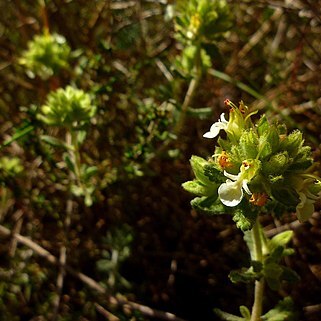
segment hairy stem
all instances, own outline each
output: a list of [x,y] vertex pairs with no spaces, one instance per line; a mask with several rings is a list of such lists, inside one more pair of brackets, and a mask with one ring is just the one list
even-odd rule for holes
[[[51,320],[54,321],[58,320],[58,316],[61,303],[61,299],[63,292],[65,274],[66,274],[67,255],[68,245],[68,238],[69,230],[71,222],[71,218],[73,209],[73,204],[71,194],[67,200],[66,205],[66,211],[65,215],[64,224],[63,239],[61,247],[60,245],[59,266],[59,270],[56,282],[57,295],[53,302],[54,307],[52,316]],[[68,145],[72,144],[72,136],[69,131],[66,134],[66,144]],[[70,180],[72,180],[73,176],[71,172],[69,174]]]
[[[251,321],[260,321],[261,319],[262,311],[262,307],[264,292],[264,279],[263,277],[260,279],[255,281],[254,297],[254,301],[252,309],[251,317]],[[255,260],[263,263],[262,243],[261,236],[261,230],[260,232],[261,227],[257,218],[257,220],[251,232],[254,245]]]
[[200,82],[202,74],[201,48],[198,45],[197,50],[195,56],[195,74],[193,78],[191,80],[187,91],[181,108],[181,112],[180,117],[174,131],[175,134],[179,134],[183,127],[185,122],[186,115],[188,108],[191,104],[193,98]]

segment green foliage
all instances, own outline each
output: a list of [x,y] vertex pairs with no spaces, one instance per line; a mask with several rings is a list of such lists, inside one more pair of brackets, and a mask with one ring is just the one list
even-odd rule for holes
[[293,300],[289,297],[285,297],[284,299],[279,302],[276,306],[264,315],[261,317],[263,321],[297,321],[298,319],[298,314],[295,308],[295,306]]
[[137,119],[134,124],[134,132],[135,141],[128,146],[125,155],[126,160],[131,161],[127,166],[126,171],[129,172],[134,173],[134,176],[138,176],[143,175],[143,171],[140,168],[140,164],[147,162],[155,156],[161,146],[160,144],[167,143],[176,137],[169,130],[174,121],[174,115],[175,107],[171,101],[165,102],[159,106],[154,99],[144,99],[144,100],[137,102]]
[[122,263],[127,259],[130,254],[131,246],[133,239],[133,232],[129,225],[125,225],[113,229],[108,232],[106,236],[103,240],[103,244],[106,246],[106,250],[103,253],[103,258],[97,261],[96,264],[97,270],[102,274],[103,278],[103,282],[105,283],[109,290],[118,291],[122,288],[130,288],[130,283],[121,275],[120,268]]
[[22,173],[24,169],[20,159],[16,157],[11,157],[11,158],[4,156],[0,158],[0,178],[2,179],[6,179],[14,177]]
[[29,76],[33,78],[36,75],[40,77],[45,80],[54,75],[58,73],[61,69],[65,69],[69,67],[68,61],[70,57],[71,50],[67,43],[65,38],[61,35],[55,34],[51,34],[47,32],[41,35],[36,35],[33,40],[28,43],[28,49],[24,51],[20,59],[20,63],[26,66]]

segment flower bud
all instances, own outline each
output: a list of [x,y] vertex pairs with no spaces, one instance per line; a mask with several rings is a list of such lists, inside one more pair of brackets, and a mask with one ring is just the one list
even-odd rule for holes
[[70,56],[71,50],[63,36],[56,34],[52,34],[46,33],[42,35],[36,35],[33,40],[28,43],[28,48],[23,54],[19,61],[23,65],[27,67],[29,73],[28,74],[33,77],[37,75],[43,79],[47,79],[55,74],[60,70],[68,67],[68,60]]
[[48,95],[46,103],[41,109],[41,113],[37,117],[44,122],[49,125],[63,126],[68,127],[78,127],[90,121],[91,118],[95,115],[96,109],[92,102],[90,95],[82,90],[68,86],[64,89],[61,88],[54,92],[52,92]]

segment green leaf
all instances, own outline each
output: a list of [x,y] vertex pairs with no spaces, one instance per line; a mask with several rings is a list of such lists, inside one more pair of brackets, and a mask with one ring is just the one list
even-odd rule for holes
[[200,196],[209,196],[216,192],[216,188],[214,189],[210,189],[206,186],[204,186],[201,182],[197,180],[192,180],[194,181],[189,181],[182,184],[182,187],[187,191],[193,194]]
[[47,135],[42,135],[40,136],[41,140],[50,145],[54,147],[57,147],[67,149],[72,149],[72,146],[71,146],[67,144],[63,141],[57,138]]
[[84,195],[84,191],[83,188],[77,185],[71,185],[71,191],[73,195],[78,196],[76,197],[82,196]]
[[278,290],[280,287],[280,281],[283,270],[281,266],[279,264],[275,263],[264,264],[264,271],[263,269],[264,275],[264,277],[269,287],[273,290]]
[[218,78],[224,81],[232,84],[239,88],[243,91],[246,92],[253,97],[257,99],[262,100],[268,104],[271,107],[271,103],[262,95],[254,89],[244,83],[237,80],[236,80],[227,74],[217,70],[213,69],[209,69],[208,73],[213,76]]
[[200,119],[205,119],[209,117],[213,114],[213,111],[211,107],[197,108],[193,108],[189,107],[187,110],[187,114],[190,116],[199,118]]
[[283,271],[281,277],[281,279],[288,282],[292,284],[297,282],[300,281],[300,277],[295,271],[290,268],[283,266]]
[[84,202],[87,207],[90,207],[93,203],[93,199],[90,193],[85,193],[85,195]]
[[243,316],[246,321],[250,321],[251,317],[251,314],[248,308],[247,307],[242,305],[241,307],[240,305],[240,309],[239,307],[241,315]]
[[279,301],[279,303],[272,309],[264,315],[261,317],[262,321],[297,321],[298,319],[298,314],[295,310],[295,307],[293,302],[291,298],[286,296],[283,300]]
[[81,145],[84,141],[87,135],[87,132],[84,130],[78,130],[77,137],[78,144]]
[[289,166],[291,162],[287,151],[273,155],[267,162],[263,162],[263,164],[262,169],[265,174],[270,175],[276,176],[277,175],[283,174],[285,171]]
[[227,214],[228,209],[219,201],[218,203],[217,200],[217,196],[207,197],[203,196],[205,197],[200,197],[194,198],[191,202],[192,207],[195,209],[210,215],[216,215]]
[[259,135],[259,136],[263,136],[264,135],[269,131],[270,125],[268,122],[266,117],[264,113],[260,119],[257,125],[257,131]]
[[0,148],[2,148],[9,145],[13,142],[21,138],[26,135],[30,132],[34,130],[34,126],[32,125],[26,125],[28,126],[24,126],[16,130],[15,134],[9,139],[5,141],[1,146],[0,144]]
[[68,168],[71,172],[75,173],[75,166],[69,155],[70,154],[65,153],[63,156],[65,162]]
[[246,319],[239,317],[229,313],[223,311],[217,308],[216,308],[212,310],[214,311],[214,312],[221,320],[230,321],[246,321]]
[[259,143],[258,138],[256,134],[253,130],[243,132],[239,142],[239,146],[245,159],[255,159],[258,153],[258,149]]
[[84,173],[83,175],[85,176],[83,176],[85,180],[87,180],[91,178],[92,177],[97,174],[98,170],[99,169],[95,166],[89,166],[84,169]]
[[205,185],[209,182],[209,179],[205,176],[204,171],[204,166],[208,164],[208,162],[204,159],[198,156],[193,155],[190,160],[191,165],[194,173],[196,177],[199,181]]
[[291,156],[294,156],[298,154],[299,150],[303,143],[304,142],[303,139],[301,131],[297,130],[295,130],[290,134],[281,142],[280,147],[282,149],[288,151]]
[[218,170],[214,164],[206,164],[204,167],[204,175],[212,182],[216,182],[214,183],[220,184],[226,181],[226,178],[220,170]]
[[230,280],[234,283],[240,283],[238,282],[247,283],[251,283],[261,278],[261,273],[254,272],[252,268],[246,269],[248,268],[241,268],[243,269],[231,271],[229,275]]
[[279,246],[285,247],[291,240],[293,236],[293,231],[285,231],[273,237],[268,243],[268,247],[271,253],[274,249]]
[[284,250],[285,248],[282,246],[276,246],[273,250],[272,252],[271,250],[270,256],[265,260],[268,262],[275,262],[275,263],[279,262],[284,255],[283,256]]

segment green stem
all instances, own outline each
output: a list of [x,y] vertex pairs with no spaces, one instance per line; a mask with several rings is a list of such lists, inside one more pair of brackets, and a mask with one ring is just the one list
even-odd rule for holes
[[195,74],[194,76],[191,80],[187,91],[182,105],[181,110],[180,116],[174,131],[175,134],[179,134],[183,127],[185,122],[186,115],[188,108],[191,104],[193,98],[200,82],[202,74],[201,48],[200,45],[199,45],[195,54]]
[[72,151],[72,155],[71,155],[73,159],[75,167],[75,174],[77,182],[79,186],[82,186],[81,171],[81,163],[79,149],[78,139],[77,135],[77,131],[76,131],[72,129],[70,130],[71,136],[71,143],[73,147]]
[[[262,307],[264,292],[264,279],[263,277],[256,281],[255,280],[254,301],[251,316],[251,321],[260,321],[261,319],[262,311]],[[257,220],[251,231],[254,245],[254,248],[255,260],[260,262],[263,263],[263,257],[262,246],[263,246],[261,238],[261,227],[257,218]]]

